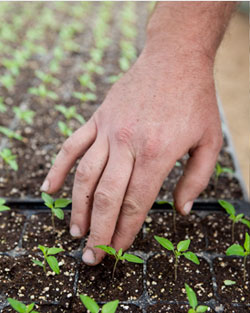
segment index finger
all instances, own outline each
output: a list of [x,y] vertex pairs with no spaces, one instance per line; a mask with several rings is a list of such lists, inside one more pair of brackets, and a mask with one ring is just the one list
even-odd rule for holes
[[96,137],[97,132],[96,125],[93,119],[91,119],[71,135],[63,144],[61,149],[57,155],[55,161],[43,183],[40,190],[49,193],[53,193],[58,191],[61,187],[67,175],[75,163],[78,158],[85,153],[85,152],[91,145],[94,141]]

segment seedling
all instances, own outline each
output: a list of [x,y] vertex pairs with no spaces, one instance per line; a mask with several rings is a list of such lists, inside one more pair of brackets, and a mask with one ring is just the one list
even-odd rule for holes
[[242,256],[244,257],[243,266],[244,267],[243,272],[243,279],[245,283],[246,277],[246,266],[247,256],[249,256],[250,254],[250,237],[248,233],[246,231],[245,237],[244,246],[242,246],[238,244],[234,244],[229,247],[226,251],[226,255],[231,256],[233,255]]
[[0,150],[0,155],[6,164],[8,164],[13,170],[17,171],[18,169],[18,165],[16,161],[17,156],[12,154],[11,150],[7,148],[4,148],[1,152]]
[[95,94],[90,92],[83,93],[81,92],[75,92],[74,91],[73,96],[76,98],[82,101],[82,102],[91,101],[95,101],[97,98]]
[[103,245],[98,245],[94,247],[97,248],[98,248],[115,257],[115,262],[112,274],[112,279],[114,279],[114,276],[117,264],[119,260],[125,260],[129,262],[136,263],[144,263],[144,262],[141,258],[131,254],[125,253],[123,255],[123,250],[122,248],[117,251],[113,248],[109,246]]
[[23,139],[23,137],[17,133],[10,129],[6,127],[0,126],[0,133],[4,134],[6,136],[10,139],[14,139],[13,138],[17,140],[22,141]]
[[46,85],[41,84],[37,87],[32,87],[28,89],[28,91],[30,94],[38,96],[42,98],[49,98],[53,100],[57,100],[58,98],[57,94],[54,92],[49,90],[44,86]]
[[[84,295],[80,295],[80,298],[83,304],[90,313],[98,313],[100,309],[96,301],[88,296]],[[119,300],[114,300],[103,305],[101,312],[102,313],[115,313],[119,303]]]
[[236,214],[234,206],[230,203],[224,200],[218,200],[219,204],[224,208],[229,215],[229,219],[233,220],[232,221],[232,242],[234,242],[235,238],[235,224],[239,222],[243,223],[244,224],[250,229],[250,221],[244,218],[244,214],[240,213],[242,214],[234,215]]
[[195,253],[191,252],[192,251],[187,251],[189,247],[190,243],[190,239],[184,240],[185,241],[180,241],[177,245],[177,249],[175,249],[174,244],[173,246],[172,242],[165,238],[157,236],[154,236],[155,239],[161,246],[170,251],[173,251],[175,258],[175,262],[174,266],[175,272],[174,270],[175,280],[176,282],[177,278],[177,271],[179,259],[182,255],[187,259],[198,265],[200,264],[199,260]]
[[15,78],[10,74],[6,74],[0,77],[0,83],[8,90],[12,90],[15,84]]
[[55,232],[55,228],[54,217],[55,215],[58,219],[63,220],[64,218],[64,211],[61,209],[64,208],[73,201],[69,200],[70,199],[61,199],[63,198],[55,199],[55,200],[50,196],[47,194],[43,192],[42,193],[42,198],[44,201],[45,206],[46,206],[51,209],[51,214],[52,225]]
[[9,207],[3,204],[7,203],[5,202],[7,201],[1,198],[0,199],[0,212],[6,211],[10,210],[10,207]]
[[157,201],[157,204],[168,204],[172,207],[173,211],[173,225],[174,233],[176,233],[177,232],[176,227],[176,211],[173,201],[170,201],[161,200]]
[[235,284],[236,284],[236,282],[231,280],[224,280],[224,285],[227,286],[231,286]]
[[68,137],[74,132],[68,127],[70,126],[67,126],[67,124],[61,121],[59,121],[58,124],[59,129],[63,136]]
[[222,167],[219,163],[219,162],[216,163],[215,172],[215,186],[217,186],[218,180],[220,176],[223,173],[227,173],[232,174],[235,172],[231,169],[226,167]]
[[6,106],[4,103],[3,97],[0,97],[0,113],[3,113],[7,111],[7,107]]
[[123,75],[123,73],[121,73],[117,75],[112,75],[108,77],[108,82],[112,84],[119,80]]
[[83,69],[87,71],[87,73],[92,74],[90,73],[95,73],[99,75],[102,75],[104,72],[104,68],[98,65],[94,62],[92,61],[88,61],[87,63],[83,65]]
[[198,303],[196,295],[194,291],[189,285],[185,283],[185,288],[187,295],[188,301],[191,308],[188,311],[188,313],[199,313],[206,312],[208,310],[208,306],[202,305],[198,305]]
[[43,262],[40,261],[36,259],[33,259],[32,262],[37,265],[42,267],[46,275],[47,271],[46,270],[46,264],[47,262],[51,269],[51,270],[57,274],[61,273],[60,272],[60,270],[58,262],[55,256],[53,256],[57,254],[64,251],[64,249],[55,247],[50,248],[40,245],[38,245],[38,247],[43,253],[44,258]]
[[52,75],[42,72],[44,71],[37,70],[35,73],[36,75],[43,83],[48,84],[53,84],[57,86],[59,85],[59,80],[52,76]]
[[32,303],[26,306],[25,304],[19,301],[12,298],[9,298],[7,299],[12,308],[17,312],[22,313],[40,313],[34,310],[33,309],[35,305],[35,303]]
[[55,106],[56,110],[57,110],[63,114],[67,121],[68,121],[73,118],[74,118],[80,122],[82,124],[86,123],[85,122],[85,119],[79,114],[76,111],[76,107],[74,106],[72,106],[68,108],[65,106],[61,105],[57,105]]
[[79,81],[82,86],[87,88],[91,90],[91,91],[95,91],[96,90],[96,86],[92,80],[91,79],[91,75],[87,73],[84,74],[79,77]]
[[22,108],[15,106],[13,107],[13,111],[18,119],[21,120],[25,121],[27,124],[32,125],[33,121],[33,116],[34,118],[35,112],[31,110],[20,109]]

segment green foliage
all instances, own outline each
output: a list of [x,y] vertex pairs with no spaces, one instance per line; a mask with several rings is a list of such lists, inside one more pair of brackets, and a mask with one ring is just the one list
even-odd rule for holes
[[185,284],[185,288],[190,307],[191,307],[188,312],[189,313],[199,313],[206,312],[208,310],[208,306],[203,305],[199,305],[198,307],[198,303],[196,295],[193,289],[187,284]]
[[231,280],[224,280],[224,285],[227,286],[231,286],[235,284],[236,284],[236,282]]
[[95,101],[97,98],[95,94],[90,92],[83,93],[81,92],[73,92],[73,96],[78,99],[82,101],[83,102],[91,101]]
[[68,137],[71,135],[72,135],[73,131],[71,130],[67,124],[61,121],[59,121],[58,124],[59,129],[63,136]]
[[63,220],[64,218],[64,213],[62,209],[63,208],[67,207],[72,201],[68,199],[59,198],[54,200],[52,197],[44,192],[42,192],[42,198],[44,201],[45,206],[46,206],[51,209],[52,217],[52,221],[53,229],[55,230],[54,220],[54,216],[56,216],[58,219]]
[[155,240],[163,247],[168,250],[173,252],[175,257],[175,280],[177,280],[177,274],[178,262],[180,257],[183,256],[187,259],[198,265],[200,264],[199,260],[195,253],[191,252],[192,251],[187,251],[189,247],[190,243],[190,239],[189,239],[182,241],[179,242],[176,249],[171,241],[163,237],[155,236],[154,235]]
[[94,62],[94,61],[91,60],[89,61],[83,65],[83,69],[89,74],[96,73],[94,74],[102,75],[104,72],[104,68]]
[[57,94],[54,92],[49,90],[44,86],[46,85],[41,84],[37,87],[32,87],[28,89],[28,92],[33,95],[35,95],[42,98],[49,98],[53,100],[57,100],[58,98]]
[[0,212],[6,211],[11,209],[9,208],[11,207],[9,207],[3,204],[7,203],[5,202],[7,201],[1,198],[0,199]]
[[[86,295],[80,295],[80,298],[83,304],[86,308],[86,309],[90,311],[90,313],[98,313],[100,309],[100,308],[96,301],[88,296]],[[119,300],[114,300],[103,305],[101,312],[102,313],[115,313],[119,303]]]
[[92,91],[95,91],[96,90],[96,86],[92,80],[91,75],[88,73],[86,73],[84,74],[79,77],[79,81],[82,86],[87,88]]
[[58,86],[59,84],[59,80],[54,77],[50,74],[45,73],[42,71],[38,70],[36,71],[35,72],[36,75],[43,83],[48,84],[52,84]]
[[65,106],[61,105],[57,105],[55,106],[56,110],[57,110],[64,115],[64,116],[68,121],[74,118],[80,122],[82,124],[86,123],[85,122],[85,119],[79,114],[76,111],[76,107],[74,106],[72,106],[68,108]]
[[14,86],[16,81],[15,80],[15,79],[11,74],[7,73],[1,76],[0,77],[0,83],[8,90],[12,90]]
[[11,139],[15,139],[21,141],[23,140],[23,137],[17,133],[10,129],[6,127],[0,126],[0,133],[4,134],[6,136]]
[[17,156],[12,154],[11,150],[7,148],[4,148],[1,152],[0,150],[0,155],[2,159],[3,159],[5,163],[9,165],[13,170],[17,171],[18,169],[18,165],[16,161]]
[[244,270],[243,279],[245,282],[246,278],[246,260],[248,255],[249,257],[250,253],[250,237],[248,233],[246,231],[244,245],[242,246],[238,244],[234,244],[229,247],[226,251],[226,255],[229,256],[235,255],[238,256],[243,256],[244,258]]
[[108,77],[108,82],[112,84],[119,80],[123,75],[123,73],[119,73],[118,75],[112,75]]
[[5,104],[4,105],[4,101],[3,97],[0,97],[0,113],[5,113],[7,110],[7,108]]
[[123,255],[123,250],[122,248],[117,251],[113,248],[109,246],[103,245],[98,245],[94,247],[102,250],[108,254],[113,256],[115,259],[115,264],[113,269],[112,278],[113,280],[114,276],[114,275],[118,261],[126,260],[126,261],[134,263],[144,263],[144,262],[141,258],[131,254],[125,253]]
[[250,230],[250,221],[244,218],[244,214],[241,213],[241,214],[236,215],[236,212],[234,206],[230,203],[224,200],[218,200],[219,204],[224,208],[229,216],[229,219],[232,220],[232,242],[234,242],[234,228],[236,223],[240,222],[247,226]]
[[44,272],[46,273],[46,262],[47,262],[51,269],[51,270],[57,274],[61,273],[60,272],[60,270],[59,265],[57,259],[53,256],[59,253],[64,251],[64,249],[55,247],[50,248],[40,245],[38,247],[43,253],[44,258],[43,262],[39,261],[40,260],[33,259],[32,262],[37,265],[43,267]]
[[222,173],[227,173],[232,174],[235,172],[231,169],[226,167],[222,167],[219,163],[220,162],[217,162],[215,168],[215,173],[216,183],[218,179]]
[[25,304],[19,301],[12,298],[9,298],[7,299],[12,308],[17,312],[22,313],[38,313],[37,311],[33,310],[35,303],[32,303],[26,306]]
[[21,120],[25,121],[27,124],[32,125],[33,123],[33,118],[35,114],[35,112],[31,110],[21,109],[20,107],[14,106],[13,109],[13,111],[18,119]]

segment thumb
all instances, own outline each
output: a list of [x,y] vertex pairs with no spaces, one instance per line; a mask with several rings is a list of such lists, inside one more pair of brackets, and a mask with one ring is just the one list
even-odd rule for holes
[[185,168],[183,175],[180,179],[175,189],[174,194],[174,202],[176,210],[183,215],[187,215],[191,210],[194,201],[202,191],[206,188],[215,166],[218,154],[220,150],[221,145],[218,143],[213,146],[209,145],[199,146],[193,150]]

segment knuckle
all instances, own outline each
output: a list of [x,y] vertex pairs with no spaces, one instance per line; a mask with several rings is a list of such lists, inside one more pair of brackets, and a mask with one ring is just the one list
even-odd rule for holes
[[137,216],[137,215],[141,214],[141,208],[137,202],[135,200],[127,198],[127,199],[124,200],[122,208],[122,211],[124,215],[129,217],[133,216]]
[[97,211],[101,214],[105,213],[107,210],[111,205],[113,201],[112,200],[110,196],[110,195],[107,194],[107,192],[100,190],[99,190],[95,192],[94,197],[94,209]]
[[88,166],[86,162],[85,163],[81,162],[80,162],[78,166],[76,171],[75,178],[76,183],[80,183],[84,182],[89,181],[89,180],[91,176],[91,170],[89,166]]
[[124,144],[129,144],[129,143],[131,139],[133,134],[132,130],[127,127],[122,127],[115,131],[114,136],[115,136],[115,140],[119,143]]
[[66,156],[70,155],[74,149],[74,145],[71,137],[69,137],[63,144],[61,149],[62,153]]
[[148,138],[143,145],[140,153],[140,157],[144,159],[148,159],[151,160],[156,158],[160,155],[160,151],[159,147],[161,146],[160,140],[156,138]]

